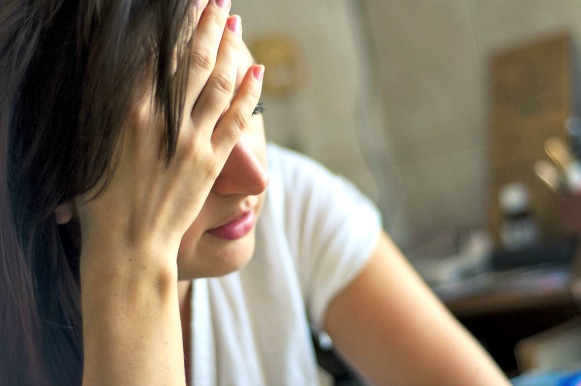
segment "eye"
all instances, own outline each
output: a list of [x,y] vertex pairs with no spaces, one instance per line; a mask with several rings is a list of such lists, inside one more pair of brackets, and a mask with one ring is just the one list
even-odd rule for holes
[[258,102],[257,106],[254,109],[252,115],[255,115],[263,113],[264,109],[264,107],[263,102]]

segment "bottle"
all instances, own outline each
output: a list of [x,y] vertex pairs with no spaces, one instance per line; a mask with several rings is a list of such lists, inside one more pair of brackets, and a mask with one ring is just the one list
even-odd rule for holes
[[530,210],[529,193],[525,185],[521,182],[516,181],[502,186],[499,192],[499,203],[504,216],[500,230],[500,239],[503,247],[510,249],[524,248],[532,245],[538,242],[539,236],[539,231],[537,222]]

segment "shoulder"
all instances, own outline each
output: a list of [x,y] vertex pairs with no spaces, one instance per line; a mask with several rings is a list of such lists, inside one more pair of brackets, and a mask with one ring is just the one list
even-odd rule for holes
[[305,213],[318,214],[320,220],[332,214],[349,213],[363,209],[372,212],[374,217],[380,218],[379,212],[373,202],[368,198],[352,183],[340,175],[334,173],[316,161],[298,152],[269,143],[268,148],[269,172],[271,180],[269,191],[270,198],[277,201],[285,207],[287,212],[303,208],[300,212]]
[[334,173],[315,160],[301,153],[270,143],[268,146],[268,151],[269,173],[271,178],[272,190],[285,196],[285,200],[298,201],[311,201],[318,198],[324,200],[331,195],[339,198],[343,194],[347,194],[358,198],[362,195],[353,184],[341,176]]
[[[312,159],[291,150],[284,149],[275,145],[269,145],[269,171],[271,175],[271,185],[268,192],[270,203],[268,213],[272,215],[266,221],[269,242],[273,239],[274,229],[284,229],[284,245],[288,246],[298,277],[310,320],[317,328],[322,328],[326,308],[330,301],[361,269],[369,257],[377,241],[381,227],[381,216],[375,205],[350,182],[341,176],[333,173]],[[279,237],[275,240],[283,240]]]

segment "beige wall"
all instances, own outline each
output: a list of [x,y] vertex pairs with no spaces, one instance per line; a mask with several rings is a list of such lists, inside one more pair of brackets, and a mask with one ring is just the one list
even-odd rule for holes
[[581,1],[572,0],[320,0],[236,0],[233,10],[242,15],[245,39],[249,41],[269,33],[278,33],[290,36],[297,41],[305,60],[304,87],[291,97],[279,98],[265,96],[267,133],[275,141],[298,148],[353,180],[381,206],[387,227],[401,245],[405,245],[424,233],[443,228],[481,225],[485,219],[486,195],[486,153],[487,108],[486,61],[490,52],[539,36],[566,29],[571,31],[577,44],[581,44]]

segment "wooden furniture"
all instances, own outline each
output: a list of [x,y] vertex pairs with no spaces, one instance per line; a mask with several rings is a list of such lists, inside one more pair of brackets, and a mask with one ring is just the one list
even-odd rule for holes
[[[517,363],[514,352],[515,345],[520,341],[581,315],[581,249],[577,240],[566,240],[539,247],[544,249],[543,254],[534,257],[541,261],[544,255],[547,261],[543,264],[517,265],[520,261],[514,261],[502,267],[506,262],[497,259],[506,258],[507,254],[497,257],[496,266],[500,275],[498,280],[487,289],[479,293],[466,296],[460,296],[445,302],[450,310],[483,345],[509,376],[518,375]],[[529,249],[529,256],[533,256],[539,249]],[[527,251],[521,251],[521,256],[527,256]]]
[[572,93],[573,86],[571,38],[567,33],[563,33],[538,39],[527,44],[509,48],[493,54],[489,63],[489,90],[490,120],[488,136],[489,205],[488,220],[490,234],[497,238],[503,216],[498,201],[498,192],[503,185],[516,181],[522,182],[530,192],[532,210],[545,237],[559,237],[559,226],[552,196],[534,174],[533,169],[535,161],[548,158],[544,150],[544,142],[548,137],[553,136],[566,141],[564,126],[567,119],[572,113],[573,104]]

